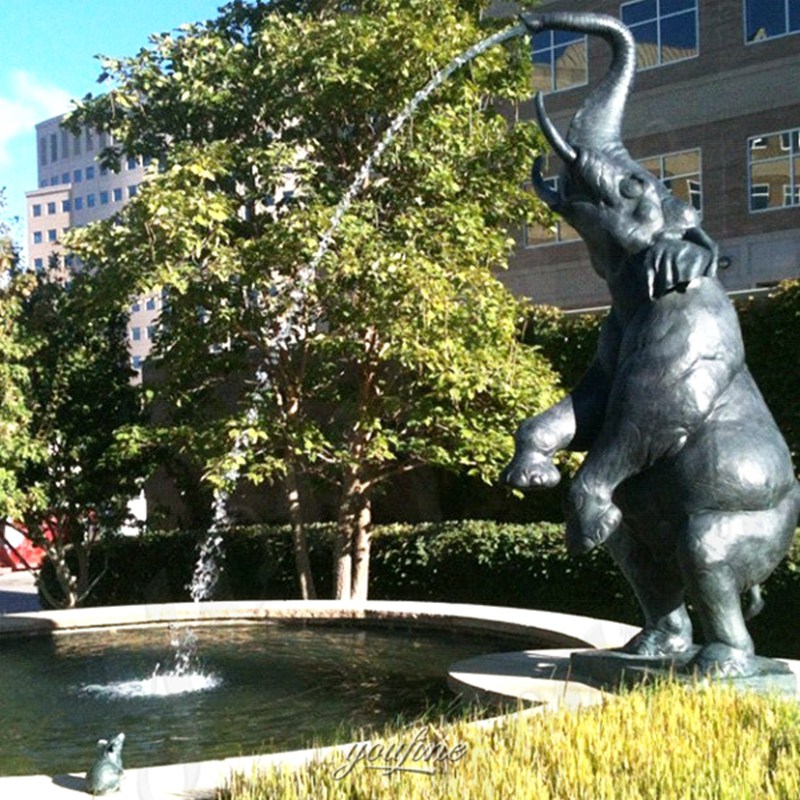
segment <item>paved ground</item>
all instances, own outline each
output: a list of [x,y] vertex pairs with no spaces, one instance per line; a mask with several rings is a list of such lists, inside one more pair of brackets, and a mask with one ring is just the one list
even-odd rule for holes
[[3,568],[0,572],[0,614],[15,613],[41,610],[35,586],[34,575],[26,571],[15,572]]

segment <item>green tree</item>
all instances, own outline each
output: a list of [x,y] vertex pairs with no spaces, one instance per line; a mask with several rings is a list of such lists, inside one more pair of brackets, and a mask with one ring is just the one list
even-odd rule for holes
[[0,373],[4,377],[0,446],[0,517],[21,523],[32,541],[45,549],[58,578],[62,596],[48,598],[53,605],[75,606],[84,599],[98,575],[91,576],[89,557],[92,543],[100,536],[119,528],[127,515],[127,502],[137,491],[141,471],[120,434],[126,426],[137,421],[139,405],[137,391],[130,383],[125,321],[119,314],[98,315],[92,303],[92,278],[88,275],[77,276],[69,288],[26,272],[13,273],[0,295]]
[[537,139],[532,126],[508,123],[517,102],[528,94],[529,60],[523,41],[489,51],[454,76],[397,136],[343,220],[317,269],[309,269],[335,207],[399,110],[437,70],[490,32],[481,25],[482,1],[366,0],[355,3],[316,2],[230,3],[214,21],[157,37],[135,57],[103,63],[113,88],[102,97],[85,99],[73,119],[112,132],[116,143],[102,154],[112,167],[126,153],[157,159],[161,165],[119,218],[76,233],[70,245],[110,281],[120,303],[148,286],[167,288],[170,300],[158,353],[164,364],[163,394],[181,415],[183,439],[218,482],[241,473],[254,483],[282,480],[293,519],[301,592],[313,596],[313,579],[304,560],[302,476],[313,472],[338,488],[339,504],[335,591],[339,599],[367,597],[370,507],[374,491],[394,475],[431,463],[494,479],[509,456],[515,421],[552,400],[554,377],[536,350],[517,344],[524,311],[493,275],[507,264],[510,226],[541,217],[540,205],[522,186]]

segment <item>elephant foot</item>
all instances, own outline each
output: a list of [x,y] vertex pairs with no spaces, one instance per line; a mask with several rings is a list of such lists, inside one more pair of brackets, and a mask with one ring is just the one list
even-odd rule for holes
[[622,514],[618,507],[610,501],[604,501],[592,494],[582,493],[573,493],[571,497],[571,511],[568,515],[566,523],[566,536],[567,548],[571,554],[579,554],[587,552],[606,541],[618,528],[622,519]]
[[729,678],[748,677],[756,674],[759,670],[759,664],[757,658],[750,652],[733,647],[720,642],[716,642],[703,646],[690,664],[688,669],[699,675],[711,678]]
[[531,452],[515,458],[509,466],[503,471],[501,479],[505,484],[518,489],[528,489],[551,488],[557,485],[561,479],[560,473],[549,457],[539,453]]
[[658,657],[669,656],[684,653],[692,647],[692,639],[691,632],[685,633],[652,628],[654,629],[643,629],[621,648],[622,652],[635,655]]

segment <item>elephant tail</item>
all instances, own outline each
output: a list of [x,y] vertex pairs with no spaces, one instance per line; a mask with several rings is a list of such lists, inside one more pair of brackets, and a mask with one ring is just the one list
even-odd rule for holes
[[751,619],[758,615],[763,609],[765,604],[762,597],[760,585],[757,584],[747,590],[746,594],[748,599],[748,604],[744,611],[744,616],[745,620]]

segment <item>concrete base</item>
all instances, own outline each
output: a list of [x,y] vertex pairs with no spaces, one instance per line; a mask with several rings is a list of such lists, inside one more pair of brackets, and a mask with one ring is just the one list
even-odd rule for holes
[[593,686],[612,691],[621,687],[629,687],[650,681],[669,678],[688,683],[706,682],[710,680],[722,682],[743,690],[797,696],[798,692],[798,679],[787,662],[756,656],[758,670],[756,674],[746,677],[717,677],[698,674],[690,664],[700,648],[695,646],[684,653],[667,657],[639,656],[612,650],[598,650],[573,653],[571,657],[571,670],[574,677]]
[[[572,650],[560,649],[491,654],[462,661],[450,667],[448,684],[468,701],[493,702],[507,706],[517,704],[538,706],[543,710],[562,707],[575,708],[599,703],[621,687],[676,674],[692,659],[696,649],[676,659],[646,658],[603,649]],[[793,697],[800,697],[800,661],[761,658],[763,668],[759,675],[741,679],[722,679],[734,686],[750,691],[774,692]],[[688,682],[707,680],[689,673],[682,676]]]

